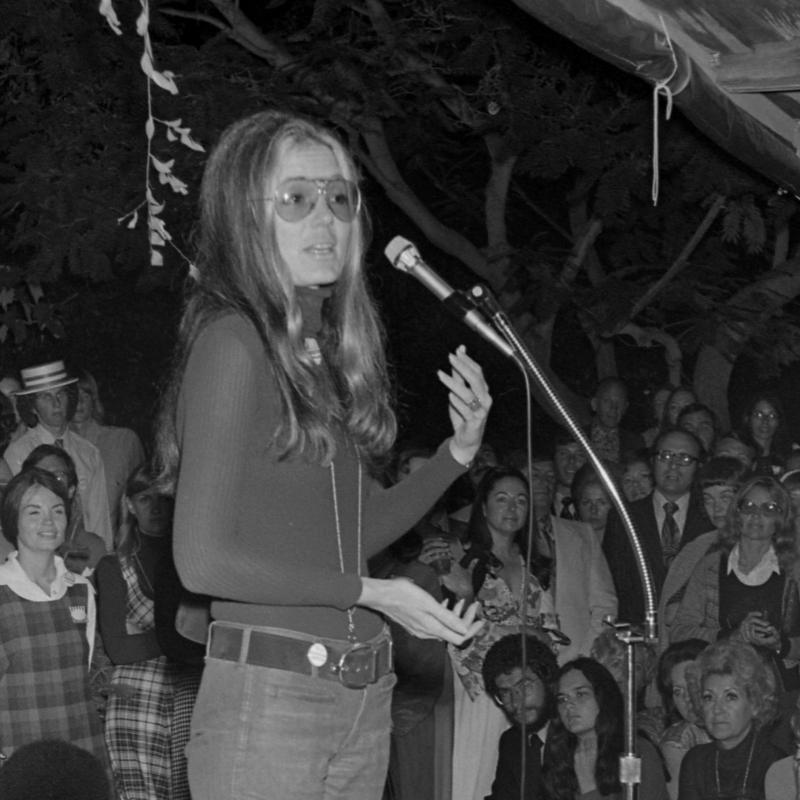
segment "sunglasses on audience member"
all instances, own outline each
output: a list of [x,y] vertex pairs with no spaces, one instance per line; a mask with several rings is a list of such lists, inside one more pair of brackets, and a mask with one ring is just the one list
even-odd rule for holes
[[656,458],[663,463],[671,464],[674,462],[680,466],[688,466],[700,459],[690,454],[683,452],[676,452],[668,450],[661,450],[656,452]]
[[352,222],[358,213],[361,203],[361,196],[357,184],[343,178],[321,179],[292,178],[284,181],[277,187],[273,196],[265,199],[274,202],[277,215],[286,222],[292,223],[301,221],[310,215],[316,207],[320,197],[324,195],[327,206],[337,219],[344,222]]
[[752,418],[758,421],[766,420],[773,421],[777,421],[779,418],[778,414],[774,412],[766,412],[758,410],[752,413]]
[[773,518],[778,516],[782,513],[783,509],[777,502],[771,501],[758,504],[749,500],[745,500],[739,503],[739,510],[742,515],[751,516],[757,513],[766,518]]

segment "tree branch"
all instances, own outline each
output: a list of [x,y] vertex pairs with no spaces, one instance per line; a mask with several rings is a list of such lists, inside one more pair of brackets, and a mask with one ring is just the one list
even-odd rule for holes
[[701,223],[689,241],[684,247],[679,255],[661,278],[654,283],[634,305],[623,324],[636,318],[655,298],[674,277],[687,266],[689,257],[701,240],[725,204],[725,196],[717,195]]

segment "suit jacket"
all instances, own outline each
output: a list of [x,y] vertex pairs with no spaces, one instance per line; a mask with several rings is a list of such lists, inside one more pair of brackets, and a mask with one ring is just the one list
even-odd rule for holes
[[608,614],[616,618],[618,605],[612,576],[598,536],[588,524],[552,516],[552,525],[556,551],[555,609],[560,621],[561,630],[571,639],[571,644],[562,648],[557,656],[560,665],[575,658],[579,655],[589,655],[592,643],[603,630],[603,620]]
[[[645,610],[643,585],[632,547],[616,509],[612,509],[609,515],[603,542],[603,550],[609,565],[617,592],[619,620],[626,622],[643,622]],[[659,595],[667,573],[667,568],[664,562],[659,528],[657,524],[651,495],[628,504],[628,511],[641,544],[646,564],[652,579],[656,595],[655,602],[659,603]],[[699,499],[692,492],[680,541],[680,549],[700,535],[713,529],[713,525],[708,519]]]
[[[499,744],[499,756],[491,793],[484,800],[519,800],[520,794],[521,768],[520,729],[516,724],[502,733]],[[541,752],[545,745],[532,746],[530,742],[535,734],[529,732],[526,753],[525,798],[540,798],[544,796],[544,790],[541,773]]]

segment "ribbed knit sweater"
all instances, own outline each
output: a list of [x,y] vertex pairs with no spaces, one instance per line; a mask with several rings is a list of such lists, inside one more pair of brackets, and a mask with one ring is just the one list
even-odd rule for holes
[[[363,474],[362,558],[357,564],[358,464],[353,446],[340,440],[334,463],[340,534],[338,538],[330,469],[303,457],[279,461],[270,443],[281,418],[277,385],[259,336],[250,321],[233,313],[209,323],[196,340],[189,355],[178,402],[177,429],[181,452],[174,525],[174,558],[183,583],[189,590],[216,598],[211,611],[216,619],[295,630],[318,636],[345,639],[347,632],[347,609],[355,604],[362,590],[358,574],[366,575],[366,559],[411,528],[463,469],[444,443],[427,465],[387,491]],[[366,640],[380,631],[381,618],[370,610],[358,608],[355,613],[357,638]],[[304,304],[304,314],[319,314],[322,296]],[[341,569],[337,537],[340,541],[345,573]]]

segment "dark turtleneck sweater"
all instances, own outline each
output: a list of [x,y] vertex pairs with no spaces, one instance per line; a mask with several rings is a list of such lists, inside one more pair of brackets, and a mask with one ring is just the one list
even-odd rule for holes
[[764,783],[766,772],[770,765],[783,756],[782,752],[770,742],[764,732],[754,729],[736,746],[730,749],[721,749],[716,742],[694,746],[681,761],[679,800],[720,800],[724,798],[742,800],[762,800],[765,796]]
[[[215,619],[294,630],[322,637],[346,639],[348,609],[356,603],[362,589],[358,574],[367,575],[366,560],[414,525],[464,468],[453,459],[445,443],[426,466],[387,491],[363,473],[363,511],[361,559],[357,560],[358,500],[358,464],[353,446],[340,436],[334,466],[339,521],[337,531],[332,470],[301,456],[279,461],[271,443],[282,414],[276,379],[254,325],[242,317],[231,313],[209,323],[191,347],[178,402],[177,430],[181,451],[174,524],[175,562],[184,585],[192,591],[217,598],[211,609]],[[322,304],[329,291],[302,290],[299,295],[304,321],[303,336],[319,336]],[[365,608],[355,610],[356,635],[365,641],[381,629],[381,617]],[[344,565],[340,568],[339,541]]]

